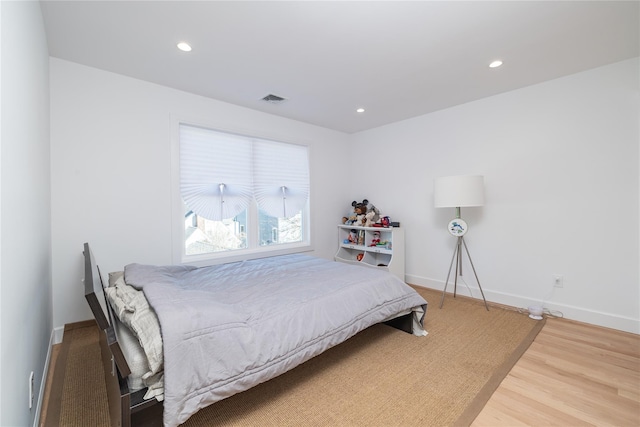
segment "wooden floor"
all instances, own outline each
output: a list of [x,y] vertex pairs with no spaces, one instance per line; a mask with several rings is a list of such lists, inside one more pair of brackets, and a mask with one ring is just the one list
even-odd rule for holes
[[[640,426],[640,336],[562,319],[548,319],[546,324],[530,347],[510,372],[473,423],[474,427],[493,426]],[[46,390],[40,423],[41,427],[46,417],[48,395]],[[50,367],[47,384],[48,391],[53,373]],[[54,351],[52,363],[58,352]]]
[[546,324],[535,340],[501,384],[471,426],[640,426],[640,336],[614,330],[578,323],[563,319],[548,319]]
[[53,382],[54,374],[54,367],[55,367],[57,358],[60,352],[61,344],[56,344],[52,346],[51,357],[49,364],[46,381],[45,390],[43,397],[41,412],[39,423],[39,427],[44,427],[46,424],[46,418],[49,408],[48,404],[50,399],[50,395]]

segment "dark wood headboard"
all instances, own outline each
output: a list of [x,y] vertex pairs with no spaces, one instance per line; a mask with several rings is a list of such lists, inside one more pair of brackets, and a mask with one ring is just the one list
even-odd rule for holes
[[128,386],[126,378],[131,372],[116,336],[114,325],[118,321],[111,307],[107,302],[104,290],[104,283],[98,266],[88,243],[84,243],[84,262],[85,270],[84,287],[85,297],[91,309],[101,334],[100,342],[105,379],[107,386],[111,423],[113,427],[150,426],[157,426],[162,425],[162,403],[153,398],[145,400],[144,396],[146,389],[130,392]]
[[104,285],[100,271],[88,243],[84,243],[85,279],[84,277],[85,297],[91,309],[98,326],[105,333],[107,343],[120,374],[124,378],[130,374],[131,372],[118,342],[112,323],[114,314],[106,301],[104,290]]
[[101,330],[105,330],[109,328],[111,324],[109,313],[103,289],[104,286],[101,275],[88,243],[84,243],[84,279],[85,297],[91,309],[98,326]]

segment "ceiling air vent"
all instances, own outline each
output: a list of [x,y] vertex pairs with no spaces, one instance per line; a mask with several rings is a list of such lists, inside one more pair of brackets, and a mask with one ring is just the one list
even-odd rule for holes
[[269,94],[265,96],[261,99],[261,100],[274,104],[278,104],[283,102],[287,99],[273,94]]

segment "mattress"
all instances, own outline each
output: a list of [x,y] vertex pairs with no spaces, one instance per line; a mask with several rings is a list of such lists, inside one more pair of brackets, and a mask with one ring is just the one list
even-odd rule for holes
[[146,299],[157,315],[161,327],[164,352],[164,425],[170,427],[183,423],[199,409],[275,377],[351,337],[365,328],[415,308],[419,314],[417,336],[425,333],[421,325],[427,303],[416,291],[388,272],[301,255],[280,256],[200,268],[188,266],[154,266],[131,264],[125,267],[125,280],[127,284],[144,292]]

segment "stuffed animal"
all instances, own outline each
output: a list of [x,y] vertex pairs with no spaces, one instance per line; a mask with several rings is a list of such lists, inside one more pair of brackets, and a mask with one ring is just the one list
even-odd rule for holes
[[353,225],[362,226],[366,221],[365,215],[366,213],[366,204],[367,200],[365,199],[362,203],[356,202],[358,201],[353,201],[351,205],[352,205],[353,210],[349,217],[343,217],[342,220],[343,224],[349,225]]
[[372,204],[368,204],[368,200],[364,200],[367,202],[367,211],[365,215],[365,226],[370,227],[379,222],[381,216],[380,215],[380,211]]
[[372,227],[374,224],[378,223],[381,217],[380,212],[374,205],[369,203],[368,199],[364,199],[361,203],[357,204],[356,209],[364,213],[364,217],[358,219],[361,219],[361,225],[368,227]]
[[381,241],[380,237],[380,233],[379,231],[375,231],[373,234],[373,238],[369,246],[372,247],[374,247],[378,245]]
[[348,225],[365,226],[370,227],[379,222],[381,217],[380,212],[373,204],[369,204],[369,200],[365,199],[361,202],[353,201],[352,204],[353,211],[350,216],[342,218],[342,223]]
[[342,223],[348,225],[353,225],[356,221],[357,217],[355,213],[355,204],[358,203],[354,201],[353,203],[352,201],[352,207],[351,211],[348,216],[346,216],[342,217]]
[[365,198],[362,203],[352,202],[352,206],[354,206],[354,212],[356,215],[356,219],[354,224],[360,226],[364,226],[366,222],[367,204],[368,202]]

